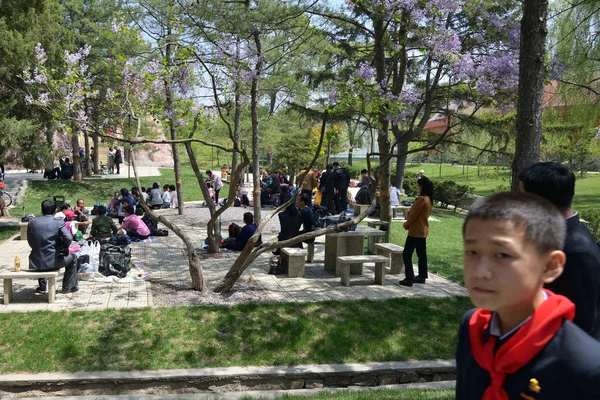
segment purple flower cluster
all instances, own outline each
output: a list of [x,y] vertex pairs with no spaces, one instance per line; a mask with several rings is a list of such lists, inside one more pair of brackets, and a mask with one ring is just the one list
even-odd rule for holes
[[360,79],[365,82],[368,81],[375,76],[375,69],[370,65],[366,63],[361,63],[358,68],[354,74],[355,77]]

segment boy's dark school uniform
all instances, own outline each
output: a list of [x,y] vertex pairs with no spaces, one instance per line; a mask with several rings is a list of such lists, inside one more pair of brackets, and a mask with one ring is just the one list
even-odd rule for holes
[[563,250],[567,258],[563,273],[553,282],[544,286],[556,294],[563,295],[571,300],[576,307],[574,323],[597,340],[600,341],[600,250],[588,229],[579,219],[579,214],[566,219],[567,225],[567,233]]
[[[503,387],[509,399],[561,400],[590,399],[600,399],[600,345],[572,322],[566,320],[556,334],[531,361],[514,373],[506,376]],[[457,367],[456,400],[481,400],[491,381],[490,374],[477,363],[472,351],[469,333],[469,322],[476,309],[472,309],[464,315],[459,329],[459,342],[456,355]],[[497,342],[499,349],[512,335],[508,335]],[[484,335],[484,340],[490,336],[488,328]]]

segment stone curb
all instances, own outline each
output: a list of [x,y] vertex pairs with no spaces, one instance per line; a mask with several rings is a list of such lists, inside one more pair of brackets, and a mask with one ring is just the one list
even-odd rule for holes
[[239,392],[251,390],[271,390],[314,389],[357,386],[370,386],[374,387],[410,383],[438,382],[455,380],[456,368],[454,360],[434,360],[430,361],[382,362],[359,364],[337,364],[261,367],[243,367],[187,369],[148,371],[123,371],[23,374],[10,374],[0,375],[0,397],[20,393],[20,397],[42,395],[46,398],[50,395],[93,395],[140,394],[162,393],[174,393],[181,389],[182,393],[223,392]]
[[[239,400],[249,397],[260,399],[274,399],[279,398],[285,395],[292,396],[312,396],[324,393],[333,393],[345,391],[354,392],[381,390],[451,390],[455,389],[455,381],[442,381],[438,382],[418,383],[390,385],[382,387],[353,387],[343,388],[309,389],[285,390],[259,391],[227,392],[195,394],[142,395],[84,396],[45,397],[46,400],[162,400],[215,400],[219,399],[224,400]],[[20,400],[36,400],[39,398],[20,398]]]

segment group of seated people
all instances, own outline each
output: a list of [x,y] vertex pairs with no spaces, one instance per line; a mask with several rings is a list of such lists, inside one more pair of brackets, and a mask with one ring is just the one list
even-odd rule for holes
[[94,207],[94,213],[96,217],[89,221],[90,210],[85,207],[83,199],[78,199],[76,207],[71,208],[69,204],[62,204],[59,209],[54,215],[54,219],[65,221],[65,225],[74,240],[81,240],[91,224],[90,237],[105,240],[118,233],[126,234],[132,239],[144,239],[152,234],[152,228],[156,229],[157,223],[149,216],[144,214],[141,207],[136,207],[136,202],[126,189],[122,189],[123,196],[117,201],[117,213],[123,215],[118,217],[120,228],[117,225],[108,211],[106,206],[102,205],[98,205]]
[[289,200],[293,194],[293,188],[285,174],[281,171],[272,170],[270,174],[264,170],[261,179],[261,205],[270,205],[277,206]]
[[[282,212],[279,215],[281,230],[278,236],[278,241],[284,241],[313,230],[312,220],[311,195],[304,193],[297,197],[296,202],[291,204]],[[231,250],[240,251],[244,248],[256,231],[257,227],[254,223],[254,215],[250,212],[245,212],[243,218],[244,226],[238,230],[236,224],[231,225],[229,231],[230,236],[221,243],[221,247]],[[302,242],[291,247],[297,247],[302,248]],[[314,239],[308,239],[305,243],[314,242]],[[261,243],[260,238],[257,245]],[[279,254],[279,250],[274,253]]]

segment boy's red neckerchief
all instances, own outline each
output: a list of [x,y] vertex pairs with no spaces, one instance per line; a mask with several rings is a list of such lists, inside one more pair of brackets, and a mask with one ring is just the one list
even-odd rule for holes
[[471,317],[469,323],[469,333],[472,352],[478,364],[490,374],[491,383],[484,393],[482,400],[510,400],[503,387],[506,375],[516,372],[532,360],[556,334],[563,324],[564,319],[573,320],[575,313],[575,305],[565,297],[544,289],[548,297],[534,312],[527,322],[495,352],[497,338],[491,335],[484,344],[484,335],[488,329],[492,311],[478,309]]

